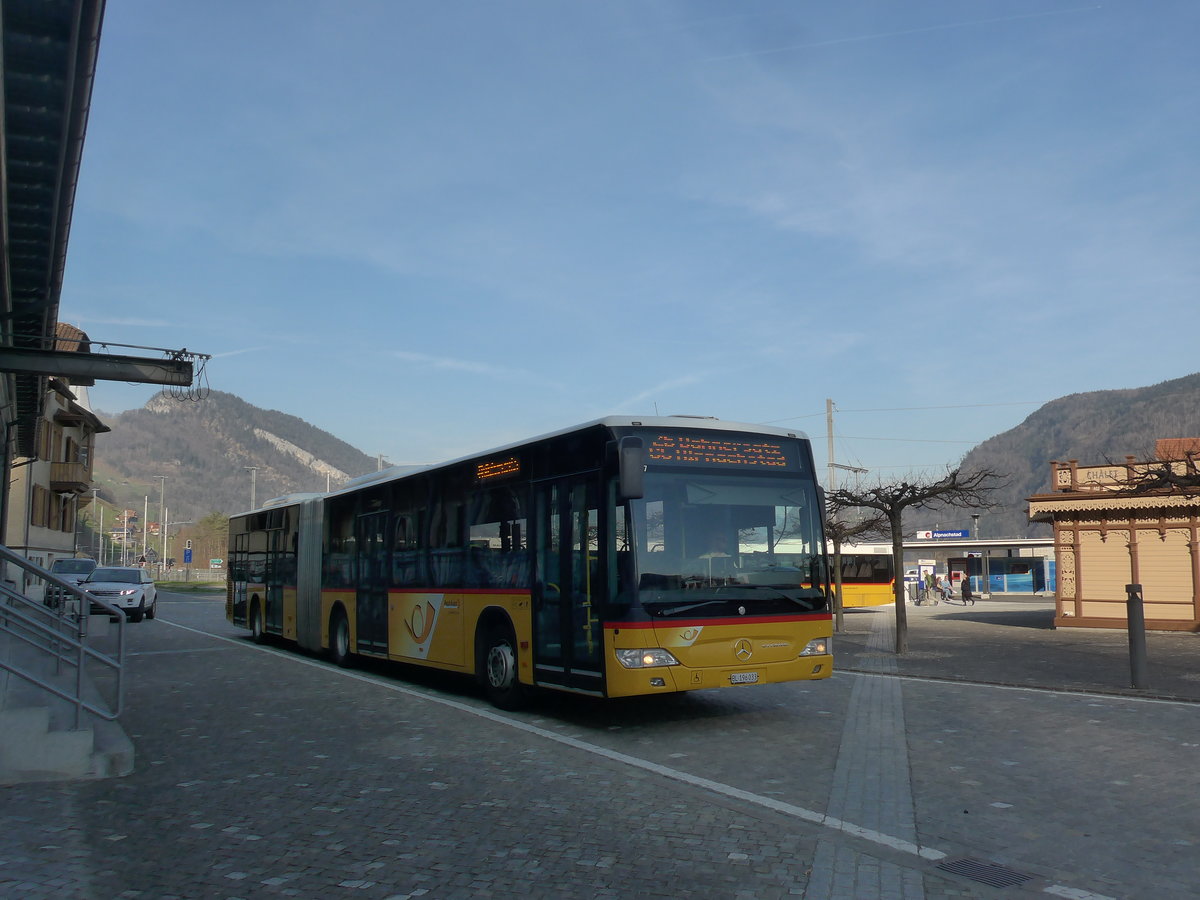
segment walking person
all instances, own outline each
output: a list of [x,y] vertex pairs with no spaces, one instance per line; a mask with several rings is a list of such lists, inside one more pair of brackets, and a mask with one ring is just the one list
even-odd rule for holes
[[963,605],[974,605],[975,601],[972,593],[969,575],[964,575],[961,584],[961,597]]

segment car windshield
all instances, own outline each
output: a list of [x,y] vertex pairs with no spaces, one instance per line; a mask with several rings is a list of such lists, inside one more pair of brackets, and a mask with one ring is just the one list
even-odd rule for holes
[[650,616],[771,614],[820,610],[826,606],[824,558],[820,551],[819,505],[812,488],[788,478],[663,473],[648,475],[645,498],[632,503],[633,533],[638,569],[638,599]]
[[86,580],[90,582],[108,582],[141,583],[141,571],[137,569],[125,568],[96,568]]
[[85,574],[91,571],[95,566],[95,561],[86,559],[67,559],[57,561],[53,564],[52,571],[58,574]]

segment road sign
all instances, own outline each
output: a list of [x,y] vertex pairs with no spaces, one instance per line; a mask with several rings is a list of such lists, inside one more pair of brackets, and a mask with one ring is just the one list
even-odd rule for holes
[[183,558],[184,564],[191,564],[192,560],[192,553],[193,551],[189,548],[185,548],[183,552]]
[[210,567],[215,569],[223,567],[223,559],[217,558],[211,558],[210,561]]

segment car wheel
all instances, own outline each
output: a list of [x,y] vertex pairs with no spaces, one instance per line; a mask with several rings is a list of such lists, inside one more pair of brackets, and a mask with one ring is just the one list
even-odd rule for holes
[[146,611],[145,616],[148,619],[154,619],[156,615],[157,599],[154,600]]
[[499,708],[507,710],[517,710],[525,704],[525,692],[518,677],[516,642],[511,630],[507,628],[495,628],[488,636],[483,664],[485,692],[489,701]]
[[128,618],[130,622],[136,623],[141,622],[145,614],[144,598],[143,600],[137,609],[129,613]]
[[344,667],[350,666],[352,662],[352,654],[350,648],[350,634],[347,616],[344,611],[339,608],[334,613],[331,619],[329,635],[330,639],[329,655],[331,660],[338,665]]

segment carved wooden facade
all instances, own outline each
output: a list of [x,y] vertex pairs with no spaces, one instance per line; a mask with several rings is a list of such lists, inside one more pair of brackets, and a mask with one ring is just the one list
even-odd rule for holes
[[1200,439],[1174,439],[1158,442],[1156,460],[1141,463],[1128,456],[1124,463],[1082,467],[1075,461],[1051,462],[1051,493],[1029,497],[1031,520],[1053,523],[1057,565],[1056,626],[1126,628],[1127,584],[1141,584],[1147,629],[1200,632],[1200,469]]

